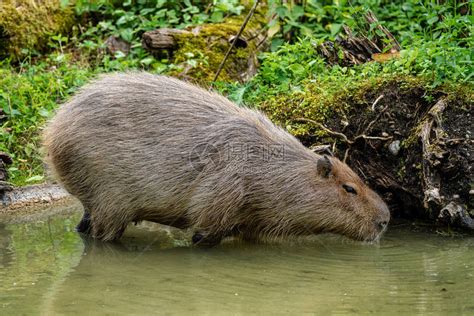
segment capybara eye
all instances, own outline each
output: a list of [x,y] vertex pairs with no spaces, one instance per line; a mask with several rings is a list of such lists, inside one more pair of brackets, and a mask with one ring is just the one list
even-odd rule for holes
[[346,192],[353,194],[357,194],[357,191],[351,186],[344,184],[342,185]]

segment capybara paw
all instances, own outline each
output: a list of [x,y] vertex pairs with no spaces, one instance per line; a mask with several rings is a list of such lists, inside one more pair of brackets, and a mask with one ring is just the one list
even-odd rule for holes
[[192,241],[193,245],[196,245],[202,247],[211,247],[215,246],[219,244],[221,240],[221,238],[215,236],[209,235],[203,234],[205,233],[196,232],[192,237]]
[[80,222],[76,227],[76,232],[82,233],[87,235],[91,234],[92,225],[91,224],[91,218],[89,213],[87,212],[85,212]]

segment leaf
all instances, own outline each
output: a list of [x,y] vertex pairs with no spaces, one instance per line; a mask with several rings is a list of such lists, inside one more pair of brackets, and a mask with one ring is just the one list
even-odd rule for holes
[[288,9],[284,6],[278,6],[275,10],[275,11],[280,18],[284,18],[287,14],[288,13]]
[[291,14],[291,18],[295,20],[299,19],[300,17],[304,15],[304,10],[302,6],[296,5],[293,8],[292,6]]
[[131,42],[133,39],[133,30],[129,28],[127,28],[119,31],[120,37],[124,40],[128,42]]
[[29,183],[31,182],[35,182],[42,181],[44,178],[44,176],[40,175],[36,175],[34,176],[33,176],[25,180],[25,182]]
[[268,34],[269,38],[271,38],[280,31],[281,28],[280,23],[276,22],[278,23],[276,23],[268,29]]
[[289,69],[296,75],[302,75],[305,71],[305,67],[299,64],[293,64],[289,66]]
[[49,117],[49,111],[47,109],[43,108],[42,107],[39,111],[39,114],[43,117],[47,117],[45,118]]
[[427,20],[427,22],[429,25],[433,25],[435,23],[439,20],[438,16],[433,16],[433,17]]
[[337,23],[333,23],[333,25],[332,23],[330,28],[331,32],[331,35],[334,36],[339,33],[340,29],[341,31],[342,24]]
[[222,11],[216,11],[218,12],[213,12],[210,18],[212,23],[217,23],[222,21],[224,16]]
[[388,61],[392,59],[398,58],[400,57],[400,53],[399,52],[395,52],[393,53],[385,53],[373,54],[371,57],[372,59],[378,62],[384,62]]
[[145,65],[150,65],[154,60],[154,58],[152,57],[148,57],[144,58],[139,62]]

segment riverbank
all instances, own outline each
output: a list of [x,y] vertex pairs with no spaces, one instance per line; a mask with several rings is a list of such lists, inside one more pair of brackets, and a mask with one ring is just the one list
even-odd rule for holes
[[43,213],[42,209],[53,207],[57,207],[63,204],[71,203],[74,199],[68,192],[58,185],[54,184],[43,184],[39,185],[34,185],[15,188],[12,188],[0,194],[0,199],[1,203],[0,208],[0,216],[4,217],[11,216],[24,216],[33,215],[37,213]]

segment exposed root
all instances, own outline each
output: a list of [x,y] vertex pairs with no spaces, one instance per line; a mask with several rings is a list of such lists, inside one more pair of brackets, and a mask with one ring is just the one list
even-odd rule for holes
[[[424,122],[421,127],[420,135],[422,146],[422,171],[424,187],[424,198],[423,202],[425,208],[441,207],[442,201],[440,194],[440,179],[439,175],[433,167],[435,167],[441,163],[440,161],[448,152],[442,148],[443,144],[443,140],[445,133],[441,124],[441,116],[447,104],[444,98],[442,98],[430,109]],[[432,134],[434,134],[434,139],[430,139]]]
[[[348,145],[348,147],[345,152],[343,160],[345,162],[349,154],[350,147],[356,143],[359,139],[370,140],[378,140],[385,141],[390,140],[394,137],[390,136],[369,136],[364,133],[369,132],[373,124],[379,119],[382,114],[387,108],[388,106],[383,109],[375,119],[369,123],[363,134],[358,135],[352,139],[349,139],[344,133],[334,131],[328,128],[321,123],[315,121],[310,119],[304,118],[299,118],[295,121],[300,121],[312,123],[320,128],[330,135],[340,138],[344,142]],[[333,149],[335,146],[333,144]]]

